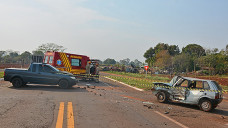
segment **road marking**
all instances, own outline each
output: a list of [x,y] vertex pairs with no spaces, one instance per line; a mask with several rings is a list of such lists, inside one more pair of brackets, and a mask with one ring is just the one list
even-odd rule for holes
[[173,122],[183,128],[188,128],[188,127],[184,125],[169,117],[157,111],[153,111],[156,113],[160,115]]
[[70,128],[74,128],[74,120],[73,111],[72,102],[68,102],[68,105],[67,114],[68,112],[67,117],[67,127]]
[[56,128],[62,128],[63,124],[63,120],[64,110],[64,102],[60,102],[59,110],[58,114],[58,118],[56,124]]
[[111,80],[115,82],[117,82],[124,85],[134,89],[138,91],[143,91],[145,90],[135,87],[131,86],[125,83],[112,79],[113,78],[103,77],[110,80]]

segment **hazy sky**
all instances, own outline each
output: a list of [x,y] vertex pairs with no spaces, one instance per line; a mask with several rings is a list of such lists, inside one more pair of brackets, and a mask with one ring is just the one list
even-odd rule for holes
[[228,42],[228,0],[0,0],[0,50],[7,50],[11,49],[17,51],[33,51],[40,45],[46,43],[55,43],[63,46],[67,48],[66,52],[82,54],[103,60],[109,57],[118,60],[128,58],[132,60],[137,59],[144,61],[143,55],[146,50],[160,42],[179,45],[180,49],[188,44],[193,43],[199,44],[205,48],[215,48],[224,49]]

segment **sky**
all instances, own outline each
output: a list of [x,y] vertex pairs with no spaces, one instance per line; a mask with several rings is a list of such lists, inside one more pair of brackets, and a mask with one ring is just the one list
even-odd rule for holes
[[198,44],[207,49],[212,48],[224,49],[228,43],[228,0],[0,0],[0,50],[12,50],[21,52],[26,51],[32,51],[38,48],[41,44],[50,43],[61,45],[68,49],[65,52],[86,55],[94,59],[99,59],[104,60],[109,57],[118,61],[127,58],[133,60],[137,59],[144,62],[145,58],[142,56],[148,48],[154,47],[160,42],[172,45],[178,45],[180,49],[189,44]]

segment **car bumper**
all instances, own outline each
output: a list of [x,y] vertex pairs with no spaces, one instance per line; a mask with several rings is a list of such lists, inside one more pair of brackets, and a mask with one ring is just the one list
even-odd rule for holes
[[6,76],[4,76],[4,81],[10,81],[10,78]]
[[77,84],[75,83],[79,82],[75,79],[73,79],[69,81],[69,84],[72,86]]

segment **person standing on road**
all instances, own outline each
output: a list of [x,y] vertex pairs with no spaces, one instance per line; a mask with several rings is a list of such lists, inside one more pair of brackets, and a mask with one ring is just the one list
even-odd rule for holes
[[95,75],[99,75],[99,63],[96,63],[96,68]]
[[88,61],[86,67],[86,74],[90,74],[90,67],[91,61]]

